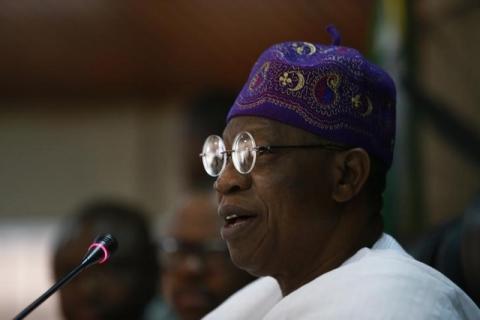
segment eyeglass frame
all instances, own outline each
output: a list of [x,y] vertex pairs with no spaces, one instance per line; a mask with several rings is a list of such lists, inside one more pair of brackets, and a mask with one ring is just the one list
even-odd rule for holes
[[[323,143],[302,145],[269,145],[257,146],[255,140],[253,136],[250,132],[246,131],[241,131],[235,135],[233,146],[236,140],[243,134],[245,133],[250,136],[253,142],[254,146],[251,151],[258,152],[258,156],[267,153],[273,153],[273,149],[296,149],[307,148],[305,149],[318,148],[334,151],[344,151],[353,148],[349,146],[345,146],[327,142]],[[221,155],[227,155],[227,158],[223,162],[222,168],[217,175],[211,175],[208,171],[204,163],[204,168],[207,173],[211,176],[216,177],[220,176],[227,164],[228,157],[232,157],[232,153],[237,151],[233,149],[220,152]],[[250,169],[245,173],[240,171],[237,167],[234,160],[233,163],[235,168],[238,173],[245,175],[251,173],[255,166],[257,153],[253,162]],[[204,144],[211,137],[218,137],[222,142],[225,147],[225,144],[223,138],[217,135],[209,135],[205,140]],[[199,154],[200,159],[201,158],[207,155],[203,152]]]
[[[158,242],[159,249],[163,252],[167,253],[171,253],[183,251],[188,252],[192,251],[201,252],[227,252],[227,246],[224,240],[218,239],[213,239],[204,241],[197,243],[193,242],[191,243],[187,241],[180,240],[174,237],[162,237]],[[189,248],[188,250],[180,249],[185,247]]]
[[227,245],[224,240],[214,239],[204,241],[197,243],[179,240],[174,237],[163,237],[158,241],[158,245],[160,252],[160,258],[162,262],[162,267],[166,270],[174,270],[184,263],[189,259],[193,258],[204,267],[207,267],[213,264],[208,261],[213,257],[215,258],[214,262],[218,262],[217,258],[221,258],[222,261],[229,262]]

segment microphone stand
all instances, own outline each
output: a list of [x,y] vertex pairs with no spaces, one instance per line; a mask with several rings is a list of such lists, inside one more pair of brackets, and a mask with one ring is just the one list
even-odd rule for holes
[[50,288],[38,298],[34,301],[17,315],[13,320],[19,320],[23,319],[54,293],[61,287],[67,283],[71,280],[83,270],[89,264],[85,263],[82,263],[57,282]]
[[118,243],[114,237],[110,234],[104,234],[97,237],[92,245],[88,249],[87,253],[79,265],[57,282],[49,289],[12,319],[15,320],[19,320],[23,319],[54,293],[80,273],[85,268],[98,262],[99,264],[106,262],[111,254],[118,248]]

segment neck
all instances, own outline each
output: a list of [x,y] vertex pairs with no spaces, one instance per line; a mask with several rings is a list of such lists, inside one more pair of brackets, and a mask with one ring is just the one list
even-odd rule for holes
[[273,275],[279,283],[283,297],[318,277],[337,268],[362,248],[367,247],[371,248],[376,241],[380,238],[383,230],[383,223],[380,214],[373,215],[363,214],[357,211],[353,211],[348,214],[341,215],[337,226],[333,231],[328,240],[326,246],[322,247],[311,256],[305,257],[304,262],[297,262],[286,274]]

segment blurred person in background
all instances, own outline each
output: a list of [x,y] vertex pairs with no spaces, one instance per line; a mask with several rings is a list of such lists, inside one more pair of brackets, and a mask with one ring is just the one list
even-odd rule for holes
[[418,260],[431,266],[444,274],[467,293],[478,306],[480,306],[480,199],[480,195],[477,195],[472,204],[467,207],[465,211],[454,219],[438,226],[429,231],[416,241],[409,248],[409,253]]
[[87,204],[79,209],[76,213],[68,217],[60,228],[54,251],[53,264],[55,280],[59,280],[78,265],[85,254],[86,250],[96,236],[103,233],[110,233],[118,239],[119,247],[117,251],[107,263],[91,267],[87,269],[60,290],[60,300],[63,317],[68,320],[116,320],[123,319],[127,320],[146,319],[169,319],[169,311],[160,299],[156,295],[159,277],[159,266],[157,258],[157,249],[152,238],[144,212],[140,209],[118,201],[101,200]]
[[225,242],[220,237],[220,222],[212,192],[204,191],[197,191],[190,195],[186,196],[172,216],[168,217],[164,227],[165,228],[161,242],[162,262],[163,269],[162,280],[163,294],[167,302],[175,312],[179,319],[186,320],[199,319],[217,306],[234,292],[254,279],[249,274],[235,267],[230,260]]

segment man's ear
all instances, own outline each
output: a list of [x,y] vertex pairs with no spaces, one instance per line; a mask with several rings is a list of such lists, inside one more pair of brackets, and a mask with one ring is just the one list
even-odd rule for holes
[[334,186],[332,194],[333,199],[338,202],[347,202],[357,195],[363,188],[370,174],[370,159],[368,154],[363,148],[354,148],[346,151],[337,153],[334,158]]

